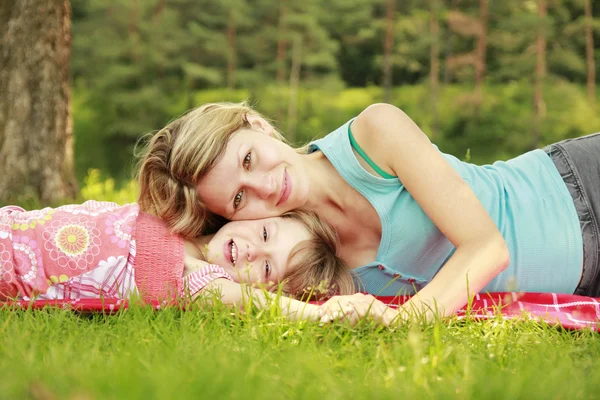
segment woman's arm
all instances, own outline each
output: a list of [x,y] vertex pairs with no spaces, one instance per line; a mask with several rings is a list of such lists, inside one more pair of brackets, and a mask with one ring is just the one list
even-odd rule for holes
[[436,314],[447,316],[452,314],[466,303],[470,295],[478,293],[497,275],[509,265],[509,252],[504,239],[484,207],[464,180],[444,159],[417,125],[402,110],[387,104],[376,104],[367,108],[357,117],[352,126],[356,139],[370,157],[386,171],[399,177],[404,186],[438,228],[457,249],[453,255],[427,286],[403,306],[405,311],[424,312],[428,320]]

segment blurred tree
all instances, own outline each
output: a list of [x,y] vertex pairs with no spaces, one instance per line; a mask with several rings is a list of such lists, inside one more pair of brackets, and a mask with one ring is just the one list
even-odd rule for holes
[[394,44],[394,27],[396,23],[396,0],[386,0],[385,31],[383,45],[384,52],[383,55],[383,76],[384,100],[387,103],[391,103],[392,77],[392,52]]
[[587,80],[588,97],[590,101],[595,102],[595,84],[596,86],[595,71],[594,44],[593,33],[594,21],[592,11],[591,0],[584,0],[585,18],[585,27],[586,49]]
[[235,76],[237,64],[237,13],[235,9],[231,8],[228,13],[227,30],[227,47],[228,51],[227,60],[227,87],[230,89],[234,89],[235,85]]
[[431,66],[430,61],[430,55],[432,40],[432,35],[430,30],[431,16],[430,6],[428,2],[410,1],[401,1],[397,6],[397,16],[395,30],[395,45],[392,59],[394,67],[394,76],[396,83],[408,84],[417,82],[428,77],[428,73]]
[[288,103],[287,124],[286,135],[287,133],[287,139],[292,143],[296,143],[296,128],[298,113],[297,105],[298,101],[298,94],[300,83],[300,72],[302,60],[302,39],[298,34],[293,41],[292,56],[292,62],[290,75],[289,90],[290,94]]
[[439,0],[429,0],[430,16],[430,34],[431,38],[430,53],[430,84],[431,96],[432,128],[429,136],[433,136],[438,129],[438,124],[439,126],[437,104],[439,100],[439,82],[440,60],[440,41],[439,34],[440,26],[439,21],[440,5]]
[[277,68],[277,74],[276,79],[279,84],[284,84],[286,65],[287,35],[287,19],[288,9],[287,0],[279,0],[279,11],[277,35],[277,52],[276,56]]
[[81,93],[78,107],[87,109],[90,113],[85,125],[80,125],[76,114],[75,127],[77,134],[75,146],[79,178],[84,177],[88,168],[99,168],[114,177],[130,176],[133,147],[141,134],[159,128],[186,109],[192,103],[190,91],[194,88],[212,82],[223,84],[227,49],[225,44],[219,42],[222,56],[220,69],[211,68],[210,64],[197,66],[188,48],[191,39],[197,39],[181,28],[183,22],[176,8],[180,3],[169,2],[165,5],[162,0],[118,0],[107,2],[100,0],[73,0],[74,20],[73,47],[79,56],[73,59],[72,66],[76,92]]
[[502,2],[491,2],[490,7],[490,22],[488,41],[488,79],[497,82],[506,82],[521,81],[533,76],[535,65],[535,48],[532,44],[535,40],[536,30],[531,28],[538,25],[537,9],[534,1],[524,2],[520,0],[507,0]]
[[[308,81],[314,79],[320,87],[320,78],[330,76],[337,72],[336,54],[338,50],[338,45],[325,28],[323,24],[323,16],[326,12],[326,3],[319,0],[305,0],[302,2],[295,2],[290,4],[286,26],[290,36],[294,38],[300,36],[302,43],[303,54],[302,67],[304,71],[303,77]],[[287,61],[290,66],[292,63],[292,54]]]
[[0,178],[0,203],[39,198],[44,204],[74,198],[76,191],[73,169],[72,137],[69,107],[70,86],[69,75],[69,64],[71,37],[71,12],[69,0],[17,0],[0,2],[0,94],[0,167],[3,172]]
[[[384,98],[420,117],[419,124],[440,143],[462,155],[472,145],[474,159],[494,153],[513,154],[531,146],[531,124],[534,119],[533,101],[536,76],[538,26],[543,26],[546,39],[546,81],[590,82],[598,67],[589,48],[598,42],[598,23],[595,18],[600,0],[590,1],[591,24],[586,16],[585,0],[549,0],[546,19],[539,19],[536,0],[427,0],[308,0],[304,1],[276,0],[72,0],[74,28],[73,65],[77,171],[81,178],[91,166],[118,178],[127,176],[133,145],[142,133],[154,130],[199,102],[250,99],[262,111],[275,118],[283,130],[303,141],[362,109],[364,105]],[[549,121],[556,113],[543,120],[539,141],[548,141]],[[500,95],[510,99],[510,103],[491,94],[489,88],[500,84],[507,89]],[[409,98],[401,95],[400,85],[417,85]],[[364,90],[346,91],[339,99],[335,96],[345,87],[363,86]],[[449,95],[460,105],[451,112],[447,107]],[[508,117],[516,114],[529,125],[519,125]],[[344,107],[327,103],[336,98]],[[396,6],[392,19],[389,4]],[[549,104],[555,90],[547,93]],[[485,84],[486,99],[480,99]],[[588,83],[589,94],[595,85]]]
[[382,0],[330,0],[327,5],[328,11],[323,14],[323,25],[339,45],[339,51],[336,56],[336,62],[342,80],[349,86],[365,86],[381,80],[380,72],[376,64],[376,58],[383,50],[379,27],[376,22],[377,14],[377,8],[382,4]]
[[475,105],[481,105],[484,76],[486,68],[486,58],[488,27],[488,4],[487,0],[479,0],[478,5],[477,16],[469,15],[468,13],[456,10],[451,10],[448,15],[448,19],[449,25],[452,31],[464,37],[472,37],[476,39],[475,49],[464,53],[454,55],[448,58],[448,65],[450,69],[460,68],[466,66],[472,66],[474,70],[475,84]]
[[543,86],[546,74],[546,38],[547,36],[545,24],[547,15],[547,0],[537,0],[538,15],[540,22],[537,27],[536,48],[536,60],[534,96],[533,100],[535,117],[532,127],[532,149],[539,148],[541,136],[541,126],[545,112],[545,105],[543,95]]
[[482,103],[484,77],[486,66],[486,51],[487,45],[488,23],[488,0],[479,0],[479,22],[480,30],[477,39],[476,50],[477,54],[475,68],[476,93],[477,99],[477,104]]
[[237,86],[239,78],[239,67],[244,65],[245,60],[240,58],[240,48],[244,45],[240,37],[251,34],[257,21],[246,16],[251,13],[250,5],[244,0],[225,0],[216,2],[212,0],[175,0],[173,8],[181,25],[174,28],[186,36],[182,43],[182,56],[185,64],[184,70],[189,84],[189,88],[193,90],[211,87],[221,87],[225,86],[231,89]]
[[[443,76],[443,80],[446,84],[450,83],[452,76],[452,72],[450,66],[450,61],[454,56],[455,44],[457,41],[457,35],[453,34],[448,33],[445,38],[445,59]],[[441,0],[445,3],[449,16],[459,11],[459,0]]]

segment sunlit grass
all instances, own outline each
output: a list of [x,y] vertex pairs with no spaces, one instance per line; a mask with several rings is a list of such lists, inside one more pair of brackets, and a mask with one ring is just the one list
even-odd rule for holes
[[600,343],[598,334],[586,331],[568,331],[529,321],[518,322],[496,319],[484,322],[449,320],[418,327],[380,328],[365,320],[355,327],[338,324],[323,325],[284,320],[271,310],[241,316],[216,302],[185,311],[175,308],[156,311],[140,306],[112,315],[82,315],[66,310],[21,311],[0,310],[0,398],[20,399],[25,398],[157,398],[309,398],[338,399],[365,398],[560,398],[564,399],[595,398],[600,388]]
[[[311,399],[443,399],[447,398],[480,399],[593,399],[600,393],[600,335],[587,331],[569,331],[529,321],[506,321],[499,318],[482,322],[451,319],[417,327],[381,328],[365,320],[354,328],[339,323],[322,326],[315,323],[290,322],[280,317],[279,309],[271,309],[246,315],[234,312],[218,303],[211,302],[187,311],[174,308],[157,311],[139,305],[113,315],[84,315],[61,309],[34,311],[0,309],[0,399],[69,399],[124,398],[149,399],[196,398],[200,399],[245,398],[276,399],[288,398]],[[134,182],[117,189],[115,183],[92,170],[86,179],[80,198],[125,203],[135,201],[138,192]]]

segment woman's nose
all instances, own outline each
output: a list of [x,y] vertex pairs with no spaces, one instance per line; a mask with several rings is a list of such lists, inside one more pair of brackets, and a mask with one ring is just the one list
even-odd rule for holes
[[276,190],[276,186],[272,175],[268,174],[260,174],[262,175],[257,175],[254,183],[254,187],[258,194],[262,199],[266,199],[270,197]]

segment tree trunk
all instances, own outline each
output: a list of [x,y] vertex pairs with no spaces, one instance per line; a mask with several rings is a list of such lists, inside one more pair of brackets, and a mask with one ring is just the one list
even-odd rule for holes
[[487,0],[479,0],[480,8],[480,30],[477,42],[477,59],[475,67],[476,89],[475,91],[478,104],[482,103],[484,75],[486,68],[486,42],[487,36],[488,14],[488,7]]
[[439,35],[439,25],[437,0],[430,0],[430,33],[431,37],[430,60],[430,76],[431,96],[431,100],[433,123],[431,136],[434,135],[438,128],[438,118],[437,105],[439,93],[440,56]]
[[4,203],[39,198],[43,203],[56,202],[75,197],[76,189],[73,166],[72,127],[69,108],[69,65],[71,34],[71,11],[69,0],[16,0],[0,2],[0,94],[0,171],[0,202]]
[[128,28],[128,36],[130,41],[132,42],[130,46],[131,50],[131,59],[134,64],[140,63],[140,34],[139,30],[138,25],[140,18],[140,12],[139,7],[138,0],[131,0],[130,4],[130,8]]
[[279,3],[280,8],[279,11],[279,17],[278,28],[277,53],[276,58],[277,68],[276,79],[278,84],[283,85],[285,78],[286,55],[287,49],[287,42],[286,38],[287,34],[286,20],[287,16],[287,0],[280,0]]
[[585,26],[586,48],[587,81],[587,87],[588,97],[591,102],[595,102],[595,65],[594,50],[593,27],[593,18],[590,0],[584,0],[585,10]]
[[547,5],[546,0],[538,0],[538,11],[539,23],[536,44],[536,63],[535,80],[534,97],[533,101],[534,105],[534,119],[532,141],[532,148],[538,148],[540,144],[541,134],[541,125],[543,121],[545,110],[545,106],[543,98],[543,87],[546,71],[546,42],[545,21],[547,14]]
[[153,8],[152,13],[152,17],[155,18],[159,16],[164,10],[166,6],[166,0],[158,0],[154,7]]
[[[454,47],[454,35],[450,34],[446,34],[445,43],[445,56],[446,62],[444,63],[443,84],[449,84],[451,79],[451,69],[449,65],[449,61],[454,57],[453,51]],[[449,6],[451,12],[458,12],[458,6],[459,0],[451,0],[451,3],[447,6]]]
[[396,4],[396,0],[387,0],[386,7],[386,22],[384,42],[383,73],[384,98],[384,102],[391,103],[392,79],[392,53],[394,42],[394,29],[396,10],[395,12]]
[[288,106],[288,113],[287,138],[290,143],[294,144],[296,140],[297,107],[298,99],[298,92],[300,81],[300,76],[302,60],[302,40],[301,36],[297,36],[294,41],[292,52],[292,63],[290,75],[290,96]]
[[235,16],[235,11],[231,9],[228,16],[227,33],[227,42],[228,46],[227,53],[227,84],[229,89],[234,89],[235,85],[235,76],[237,64],[237,47],[236,43],[237,35],[237,30]]

